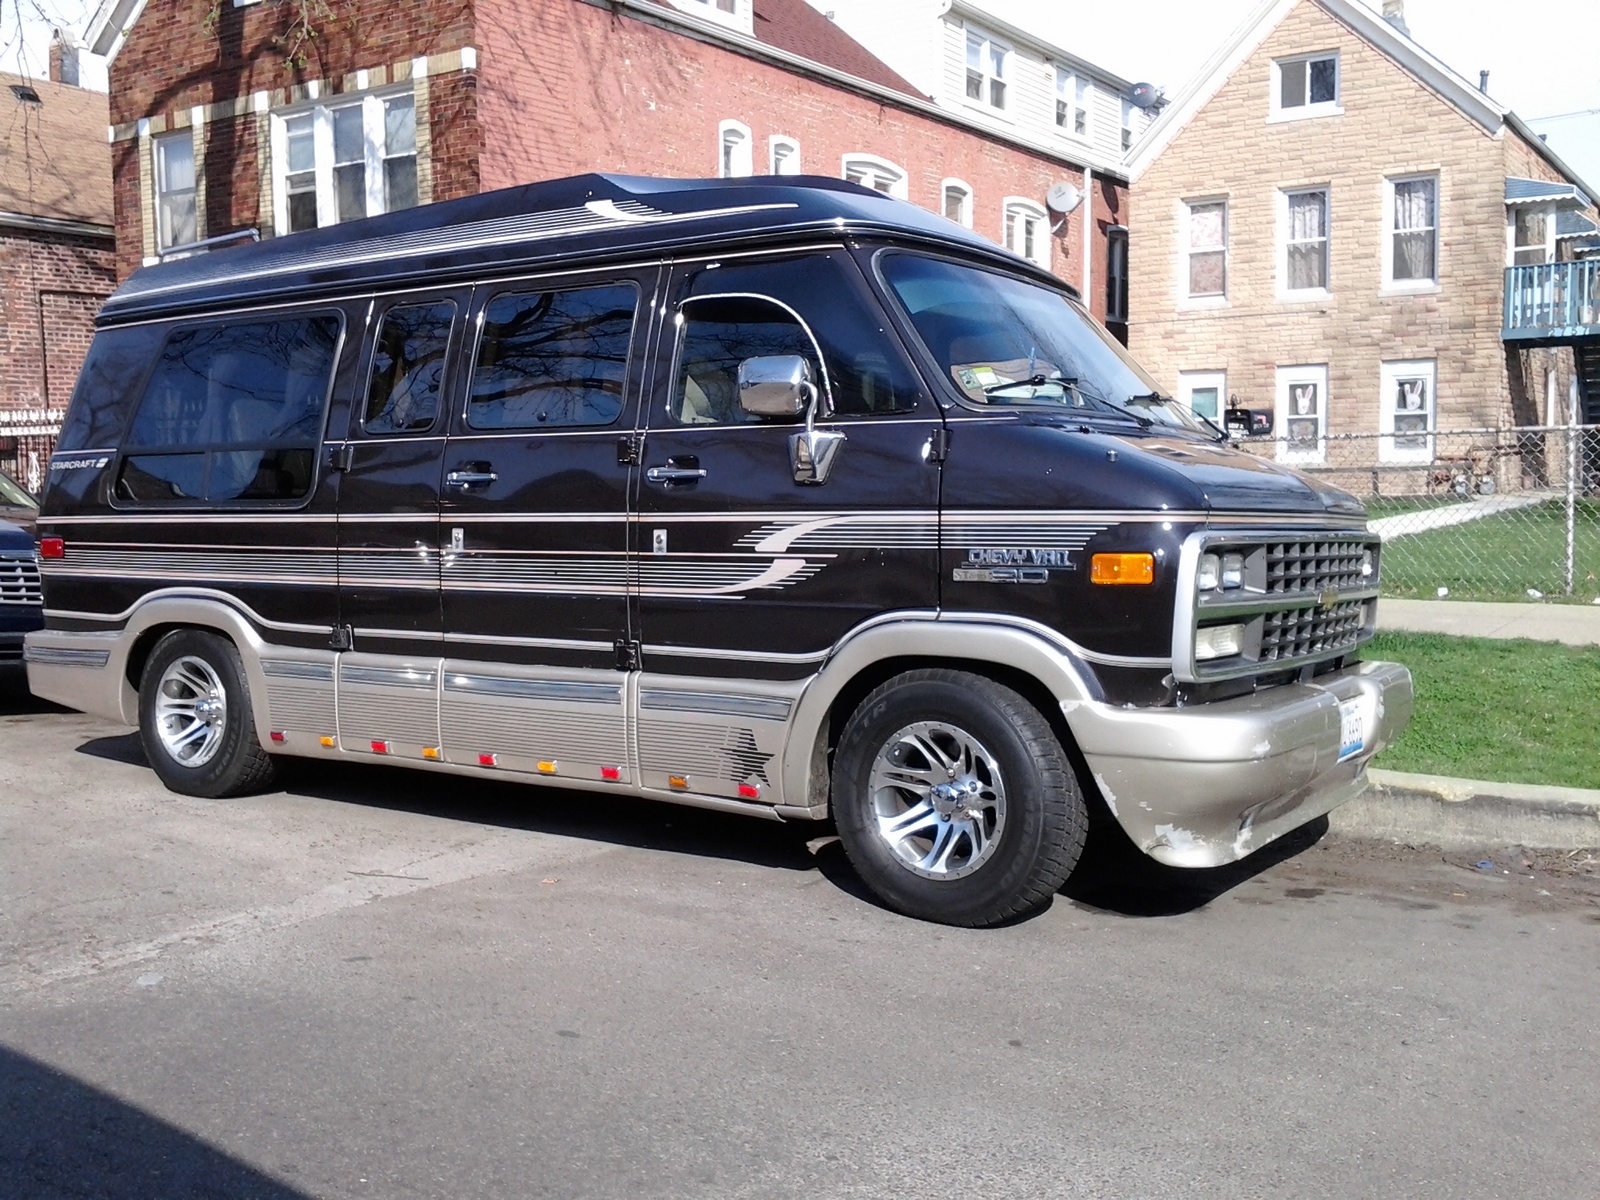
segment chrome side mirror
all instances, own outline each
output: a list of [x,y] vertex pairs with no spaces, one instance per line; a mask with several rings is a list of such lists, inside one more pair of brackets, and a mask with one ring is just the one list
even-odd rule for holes
[[777,355],[744,359],[739,365],[737,381],[739,404],[745,413],[764,418],[795,418],[807,411],[808,403],[816,398],[817,390],[812,380],[810,366],[801,355]]

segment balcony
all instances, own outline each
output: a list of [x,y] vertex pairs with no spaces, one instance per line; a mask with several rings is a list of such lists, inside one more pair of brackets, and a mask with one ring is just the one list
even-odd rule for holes
[[1600,259],[1510,267],[1505,273],[1503,340],[1532,343],[1553,344],[1600,336]]

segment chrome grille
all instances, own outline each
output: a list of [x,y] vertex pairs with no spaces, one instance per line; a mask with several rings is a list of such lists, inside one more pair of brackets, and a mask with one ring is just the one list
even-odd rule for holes
[[40,573],[33,555],[25,557],[0,557],[0,604],[41,606],[43,602]]
[[1328,590],[1356,590],[1372,586],[1376,579],[1361,576],[1362,555],[1370,548],[1375,549],[1370,541],[1352,540],[1306,540],[1275,542],[1267,544],[1266,592],[1270,596],[1319,595]]
[[1366,622],[1365,601],[1347,601],[1325,608],[1300,608],[1265,613],[1258,661],[1264,664],[1289,661],[1355,647],[1361,641]]

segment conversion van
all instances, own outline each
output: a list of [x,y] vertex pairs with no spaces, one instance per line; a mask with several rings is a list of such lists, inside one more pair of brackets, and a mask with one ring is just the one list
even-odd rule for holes
[[281,756],[397,763],[428,771],[638,796],[792,821],[831,818],[859,875],[891,907],[939,922],[991,925],[1044,903],[1074,869],[1096,795],[1142,850],[1168,865],[1207,867],[1237,859],[1360,792],[1367,763],[1407,722],[1413,692],[1404,667],[1359,659],[1373,628],[1382,550],[1352,497],[1231,447],[1223,433],[1170,401],[1056,278],[952,223],[878,193],[827,179],[679,181],[593,175],[497,192],[141,269],[105,305],[54,455],[39,528],[47,629],[27,638],[29,682],[41,697],[138,727],[151,767],[176,792],[219,798],[266,787]]

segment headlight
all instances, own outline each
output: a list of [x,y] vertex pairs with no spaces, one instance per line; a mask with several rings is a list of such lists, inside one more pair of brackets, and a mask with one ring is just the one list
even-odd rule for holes
[[1237,589],[1243,586],[1244,559],[1241,553],[1224,554],[1221,559],[1221,586],[1225,589]]
[[1202,627],[1196,631],[1194,656],[1197,662],[1235,656],[1243,651],[1244,626],[1240,624]]
[[1198,591],[1205,592],[1216,590],[1219,586],[1221,575],[1221,561],[1217,555],[1211,554],[1205,554],[1200,557],[1196,578],[1196,586]]

